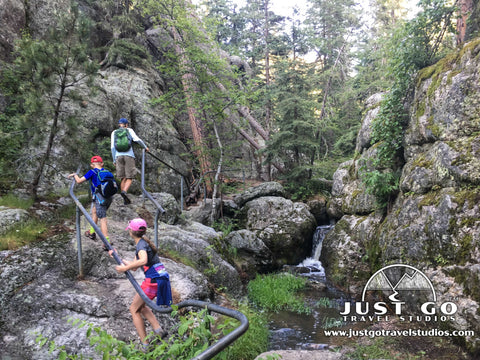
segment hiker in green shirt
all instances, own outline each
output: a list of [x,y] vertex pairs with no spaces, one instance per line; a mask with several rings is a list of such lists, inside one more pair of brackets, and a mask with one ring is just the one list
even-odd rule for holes
[[142,146],[148,153],[149,149],[146,145],[136,134],[133,129],[128,127],[129,123],[127,119],[121,118],[118,123],[120,128],[112,132],[111,137],[111,149],[113,161],[116,168],[116,174],[117,178],[121,179],[120,188],[120,194],[124,200],[124,204],[127,205],[131,203],[130,199],[128,198],[127,194],[132,182],[138,171],[135,166],[135,157],[132,146],[133,142],[137,143]]

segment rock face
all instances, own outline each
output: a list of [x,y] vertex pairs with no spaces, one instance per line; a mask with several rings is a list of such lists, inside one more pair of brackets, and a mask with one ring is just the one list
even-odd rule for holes
[[[334,197],[329,204],[328,213],[340,220],[335,227],[325,238],[321,261],[326,267],[327,276],[350,288],[353,294],[359,294],[369,276],[383,265],[395,263],[409,264],[431,275],[431,281],[441,299],[458,299],[459,310],[448,326],[455,329],[480,331],[478,310],[480,303],[480,292],[478,286],[471,286],[478,280],[478,263],[480,256],[480,215],[478,186],[480,182],[480,116],[478,100],[480,63],[477,56],[480,51],[480,40],[465,45],[461,51],[420,72],[414,98],[410,107],[410,117],[404,140],[404,155],[405,163],[400,180],[400,191],[392,206],[385,212],[376,208],[375,199],[366,193],[359,175],[362,158],[367,159],[375,153],[375,144],[371,144],[367,129],[375,110],[370,108],[357,141],[357,150],[361,153],[358,159],[350,161],[339,167],[334,178],[333,193]],[[480,342],[475,338],[466,338],[467,346],[472,352],[480,351]]]

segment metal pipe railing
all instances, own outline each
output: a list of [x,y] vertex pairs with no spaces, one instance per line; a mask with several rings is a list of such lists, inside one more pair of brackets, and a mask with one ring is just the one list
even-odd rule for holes
[[153,203],[156,208],[156,212],[154,226],[154,236],[155,246],[159,247],[158,246],[158,222],[160,215],[165,213],[165,210],[163,208],[153,197],[145,188],[145,149],[143,149],[142,152],[142,157],[141,184],[141,188],[144,196],[145,196]]
[[[175,305],[179,308],[190,307],[206,308],[217,313],[237,319],[240,323],[238,327],[212,345],[203,352],[191,360],[207,360],[218,354],[246,332],[248,330],[249,324],[247,317],[242,313],[236,310],[230,309],[208,302],[197,300],[185,300]],[[86,219],[94,229],[108,250],[114,250],[95,222],[76,196],[73,191],[76,181],[72,180],[69,193],[76,205],[77,209],[76,222],[79,263],[79,271],[83,277],[82,253],[80,222],[80,212],[84,215]],[[161,313],[170,313],[174,310],[169,306],[158,305],[146,296],[140,285],[133,276],[130,271],[126,271],[125,275],[141,298],[151,309]],[[123,263],[116,251],[112,251],[111,254],[117,264],[122,265]],[[157,215],[160,211],[157,206]],[[81,171],[79,166],[77,172]],[[144,191],[151,196],[148,192]]]

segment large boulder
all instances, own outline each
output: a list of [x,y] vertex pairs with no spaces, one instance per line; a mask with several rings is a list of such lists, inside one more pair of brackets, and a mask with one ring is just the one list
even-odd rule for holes
[[317,225],[314,216],[311,214],[307,205],[303,203],[295,203],[288,199],[282,197],[272,196],[265,196],[249,201],[243,206],[238,215],[239,226],[252,232],[269,248],[273,255],[273,266],[280,268],[284,265],[291,264],[297,264],[310,254],[312,249],[312,238]]
[[275,196],[284,197],[286,192],[282,185],[277,182],[266,182],[256,186],[250,187],[245,191],[238,195],[234,196],[234,201],[238,207],[242,207],[244,205],[249,201],[253,200],[257,198],[268,196]]
[[266,272],[272,269],[273,261],[272,251],[268,248],[262,240],[258,238],[256,233],[250,230],[242,229],[243,230],[234,231],[228,234],[225,239],[226,243],[235,250],[235,263],[238,268],[250,278],[254,278],[256,274]]
[[327,278],[332,280],[339,286],[346,288],[347,292],[355,294],[369,277],[371,274],[370,264],[376,261],[378,256],[378,247],[373,239],[376,232],[382,220],[382,213],[365,216],[355,215],[345,215],[337,222],[332,230],[328,232],[323,241],[323,245],[320,259],[324,267]]
[[217,244],[221,235],[211,228],[196,222],[186,221],[175,226],[164,224],[160,227],[158,239],[160,251],[164,252],[175,258],[181,259],[183,263],[190,264],[191,266],[205,274],[210,281],[217,286],[223,288],[229,293],[234,296],[239,296],[243,294],[243,289],[239,274],[235,268],[218,254],[215,249],[215,244]]

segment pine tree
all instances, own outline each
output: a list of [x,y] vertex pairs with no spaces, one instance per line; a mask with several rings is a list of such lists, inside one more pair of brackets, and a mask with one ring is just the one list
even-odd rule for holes
[[53,146],[61,123],[74,126],[74,114],[66,112],[64,106],[67,99],[79,100],[78,93],[74,91],[76,86],[91,84],[98,68],[91,60],[89,56],[89,22],[80,13],[77,6],[72,5],[70,11],[59,16],[56,26],[52,26],[51,30],[44,39],[36,40],[25,34],[16,47],[16,57],[12,66],[5,70],[12,81],[5,85],[13,105],[17,110],[16,115],[22,127],[25,131],[25,141],[38,144],[39,150],[35,157],[30,159],[34,164],[38,164],[30,182],[32,194],[36,196],[39,184],[45,168],[48,164]]

